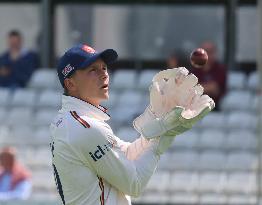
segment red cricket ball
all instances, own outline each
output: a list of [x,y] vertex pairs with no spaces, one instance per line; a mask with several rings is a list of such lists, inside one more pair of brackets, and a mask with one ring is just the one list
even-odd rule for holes
[[201,68],[206,64],[208,60],[208,56],[207,52],[203,49],[202,48],[198,48],[193,51],[192,52],[190,56],[190,61],[192,66],[196,68]]

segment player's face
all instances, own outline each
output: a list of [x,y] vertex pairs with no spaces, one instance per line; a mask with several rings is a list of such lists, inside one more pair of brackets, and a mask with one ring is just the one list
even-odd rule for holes
[[72,78],[74,85],[73,90],[74,88],[75,96],[79,98],[97,106],[102,102],[100,101],[107,100],[109,97],[108,89],[109,81],[109,77],[107,69],[107,65],[105,64],[103,60],[99,59],[85,69],[76,71]]

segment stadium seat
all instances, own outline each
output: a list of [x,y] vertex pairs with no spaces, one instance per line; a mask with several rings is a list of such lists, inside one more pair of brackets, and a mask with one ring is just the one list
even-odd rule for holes
[[4,122],[6,118],[7,112],[6,108],[2,107],[0,107],[0,123],[2,123],[2,120]]
[[133,107],[122,105],[123,106],[118,106],[113,109],[112,114],[111,116],[113,120],[119,123],[119,125],[131,124],[131,123],[135,118],[141,114],[139,106],[135,106]]
[[102,106],[106,107],[107,108],[109,113],[111,114],[112,109],[114,108],[118,98],[118,92],[114,90],[110,90],[109,95],[109,100],[104,101],[102,102]]
[[54,118],[57,114],[57,111],[53,109],[39,109],[36,113],[34,119],[34,124],[38,126],[40,126],[44,125],[49,126]]
[[221,103],[221,109],[226,111],[231,110],[250,110],[252,105],[252,99],[253,97],[249,91],[231,91],[224,97]]
[[237,130],[233,131],[230,131],[227,136],[225,145],[227,149],[231,151],[235,149],[244,149],[255,150],[257,145],[257,141],[256,136],[254,133],[247,130]]
[[[199,162],[199,157],[197,152],[193,151],[176,151],[178,152],[173,152],[167,166],[171,170],[179,171],[180,170],[190,171],[195,170]],[[170,163],[171,162],[173,163]]]
[[56,70],[54,69],[40,69],[38,70],[37,70],[33,73],[28,85],[28,87],[32,88],[41,89],[53,89],[57,88],[58,76],[57,78]]
[[176,192],[171,195],[169,203],[174,204],[198,204],[199,200],[199,198],[197,194],[184,192]]
[[168,189],[174,193],[179,192],[192,192],[196,191],[199,187],[198,179],[198,175],[194,172],[174,172],[176,173],[172,174],[171,180],[169,186],[170,188]]
[[169,202],[170,201],[169,196],[167,193],[157,192],[151,192],[147,193],[143,193],[140,197],[136,199],[137,198],[132,198],[132,202],[135,202],[137,204],[156,204],[154,203],[161,204],[165,204]]
[[17,126],[11,130],[11,136],[9,140],[8,138],[8,143],[15,145],[23,145],[25,146],[33,143],[34,139],[34,130],[31,126],[23,125],[24,126],[19,125]]
[[61,93],[57,91],[49,90],[44,90],[40,95],[36,102],[36,106],[39,107],[52,108],[56,108],[57,110],[61,107],[62,99],[62,93]]
[[37,168],[41,169],[45,168],[50,168],[52,164],[52,160],[51,149],[49,147],[45,146],[46,147],[35,149],[37,150],[30,150],[27,155],[27,165],[28,165],[33,168]]
[[140,74],[138,80],[138,82],[137,87],[144,90],[148,90],[154,76],[155,74],[156,76],[156,73],[160,71],[157,70],[143,70]]
[[32,147],[36,148],[37,147],[45,146],[49,146],[50,140],[50,132],[47,126],[46,130],[41,127],[36,129],[36,128],[29,126],[20,126],[22,127],[17,127],[12,129],[11,136],[8,140],[7,138],[6,141],[15,145],[22,145],[26,150],[26,148],[30,149]]
[[211,112],[201,120],[199,127],[204,128],[209,128],[213,129],[211,128],[220,129],[226,127],[225,122],[225,117],[224,113],[220,112]]
[[10,103],[12,107],[34,107],[36,98],[37,96],[35,91],[27,89],[16,89],[14,93],[11,100],[11,103]]
[[216,130],[206,129],[208,130],[204,130],[200,136],[199,144],[198,146],[203,149],[222,149],[224,145],[225,141],[225,135],[223,131],[221,130]]
[[198,188],[201,193],[209,192],[210,193],[222,193],[223,190],[225,185],[226,175],[221,173],[222,172],[206,172],[202,174],[201,174],[199,178],[199,186]]
[[25,204],[28,205],[57,205],[61,203],[61,199],[57,191],[51,190],[47,190],[43,191],[39,190],[33,190],[32,196],[30,198],[32,204]]
[[200,204],[210,204],[208,205],[215,204],[228,204],[226,203],[227,201],[227,196],[225,194],[209,193],[203,193],[202,195],[201,193],[200,200]]
[[122,140],[128,142],[132,142],[139,137],[139,133],[132,127],[122,127],[117,131],[116,136],[118,137]]
[[5,138],[5,143],[9,143],[15,145],[21,145],[26,148],[29,148],[30,146],[34,147],[39,146],[49,146],[50,140],[50,134],[49,127],[45,126],[44,126],[37,128],[33,127],[35,126],[29,126],[25,125],[23,126],[19,126],[14,129],[11,130],[9,138]]
[[35,148],[31,147],[33,146],[25,145],[27,146],[19,146],[17,150],[17,155],[20,161],[27,166],[31,165],[30,164],[30,161],[32,157],[33,155],[34,157]]
[[236,205],[237,204],[257,204],[257,196],[255,195],[250,194],[246,195],[240,194],[236,194],[234,195],[230,195],[228,198],[228,204]]
[[246,77],[244,73],[235,71],[232,71],[228,73],[228,88],[231,89],[242,89],[244,88],[246,84],[245,85],[246,81]]
[[200,154],[200,160],[198,164],[198,169],[202,171],[220,171],[224,170],[224,169],[226,165],[226,157],[224,153],[220,151],[205,151]]
[[226,169],[229,171],[254,171],[257,169],[258,165],[258,159],[256,155],[249,152],[239,151],[235,151],[237,152],[232,152],[228,157],[226,164]]
[[254,72],[253,72],[249,75],[247,83],[249,89],[256,90],[259,88],[259,76],[257,71],[256,71]]
[[119,97],[118,102],[117,104],[119,105],[123,105],[128,106],[126,107],[132,106],[131,109],[136,106],[139,107],[141,102],[142,102],[143,96],[139,91],[134,91],[126,90],[128,91],[124,91]]
[[49,126],[43,126],[39,127],[35,130],[34,137],[39,144],[48,145],[49,145],[50,141],[50,133]]
[[235,193],[244,194],[255,194],[257,191],[257,187],[256,174],[252,172],[237,172],[235,173],[229,174],[228,179],[226,182],[225,191],[232,194],[232,193],[237,194]]
[[39,138],[36,131],[38,131],[34,128],[35,127],[23,125],[25,126],[14,127],[11,129],[9,138],[5,138],[5,143],[11,145],[24,147],[24,149],[30,149],[31,147],[42,146],[48,146],[49,144],[50,138],[47,132],[47,135],[46,133],[48,140],[39,139]]
[[10,128],[9,126],[6,126],[1,123],[0,130],[0,148],[1,148],[7,144],[11,137],[11,133]]
[[158,169],[166,171],[170,171],[170,162],[172,159],[172,153],[168,152],[166,152],[160,156],[160,159],[158,165]]
[[262,104],[261,105],[262,101],[262,95],[255,95],[255,96],[252,101],[253,101],[252,104],[252,110],[257,111],[259,111],[260,107]]
[[55,90],[61,93],[65,92],[64,91],[64,89],[61,84],[57,75],[55,81],[53,84],[52,88],[51,89]]
[[54,190],[56,189],[55,182],[54,178],[53,173],[52,171],[48,169],[49,170],[37,171],[33,172],[32,178],[33,188],[36,189],[41,189],[43,191]]
[[0,88],[0,106],[4,107],[10,104],[11,92],[9,89],[5,88]]
[[255,130],[257,125],[257,116],[252,113],[248,112],[238,111],[233,111],[235,112],[230,112],[227,117],[225,122],[227,126],[228,129],[236,129]]
[[27,162],[28,150],[31,148],[28,146],[26,146],[26,150],[24,146],[17,146],[16,148],[17,156],[18,160],[23,164],[26,164]]
[[184,149],[191,149],[196,147],[199,142],[199,133],[195,131],[188,131],[180,135],[176,136],[176,137],[173,143],[172,148],[173,150]]
[[2,138],[2,144],[10,145],[15,146],[27,146],[33,140],[33,136],[34,130],[30,127],[32,126],[27,126],[25,125],[23,126],[19,125],[21,126],[16,126],[9,129],[8,132],[8,136]]
[[154,173],[150,179],[146,188],[148,192],[149,191],[166,192],[170,186],[170,173],[166,171],[158,171]]
[[39,195],[33,191],[33,193],[31,195],[30,199],[26,200],[16,200],[4,201],[6,202],[1,201],[1,205],[55,205],[59,204],[59,202],[58,200],[54,201],[49,199],[50,197],[50,192],[48,192],[45,194],[39,194],[42,195],[44,195],[46,200],[44,201],[42,197],[40,199],[35,195]]
[[6,117],[6,119],[4,123],[11,126],[24,125],[31,125],[33,122],[33,113],[31,107],[25,108],[18,107],[16,108],[11,109]]
[[118,70],[114,73],[113,77],[113,81],[111,85],[113,87],[111,88],[120,89],[130,89],[134,88],[137,82],[136,81],[136,75],[137,75],[135,70],[133,69],[131,70]]

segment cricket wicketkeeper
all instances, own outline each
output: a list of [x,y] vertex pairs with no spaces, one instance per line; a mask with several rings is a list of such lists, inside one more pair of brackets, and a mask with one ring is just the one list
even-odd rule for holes
[[57,69],[57,73],[64,90],[64,94],[62,98],[62,107],[50,127],[52,138],[51,145],[53,160],[53,168],[58,191],[64,205],[131,205],[130,196],[138,197],[145,187],[155,170],[160,157],[168,148],[176,136],[192,128],[193,125],[211,111],[214,107],[214,101],[208,96],[203,94],[203,88],[198,83],[197,77],[189,73],[186,68],[177,68],[164,70],[155,75],[149,88],[150,96],[150,103],[142,115],[134,120],[134,128],[140,133],[140,137],[132,143],[124,142],[117,137],[106,122],[110,117],[99,103],[109,98],[109,78],[107,66],[117,60],[118,54],[112,49],[107,49],[101,52],[97,52],[92,48],[86,45],[81,44],[71,48],[61,57]]

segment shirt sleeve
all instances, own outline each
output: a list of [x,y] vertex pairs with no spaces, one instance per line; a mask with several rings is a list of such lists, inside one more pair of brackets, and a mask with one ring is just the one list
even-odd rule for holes
[[14,199],[20,199],[24,200],[28,198],[30,196],[31,192],[31,183],[28,181],[26,180],[21,182],[14,188],[16,189],[6,192],[0,192],[0,201],[4,201]]
[[128,160],[135,160],[148,149],[152,146],[155,146],[156,141],[155,143],[153,140],[150,140],[150,141],[141,136],[133,142],[132,143],[123,141],[118,138],[118,142],[120,146],[121,150],[122,151],[124,152]]
[[[102,129],[94,128],[87,128],[86,131],[77,136],[78,140],[74,140],[73,144],[74,148],[84,159],[97,175],[105,180],[110,184],[125,194],[136,197],[140,195],[141,191],[144,189],[155,170],[159,159],[159,156],[155,152],[155,146],[153,145],[147,147],[134,158],[134,160],[129,160],[125,153],[132,153],[129,151],[125,152],[121,150],[121,144],[118,143],[115,137],[112,133]],[[131,143],[131,146],[135,146],[135,144]],[[126,149],[130,151],[132,147]],[[138,144],[142,142],[137,141]],[[131,154],[127,154],[128,156]]]

